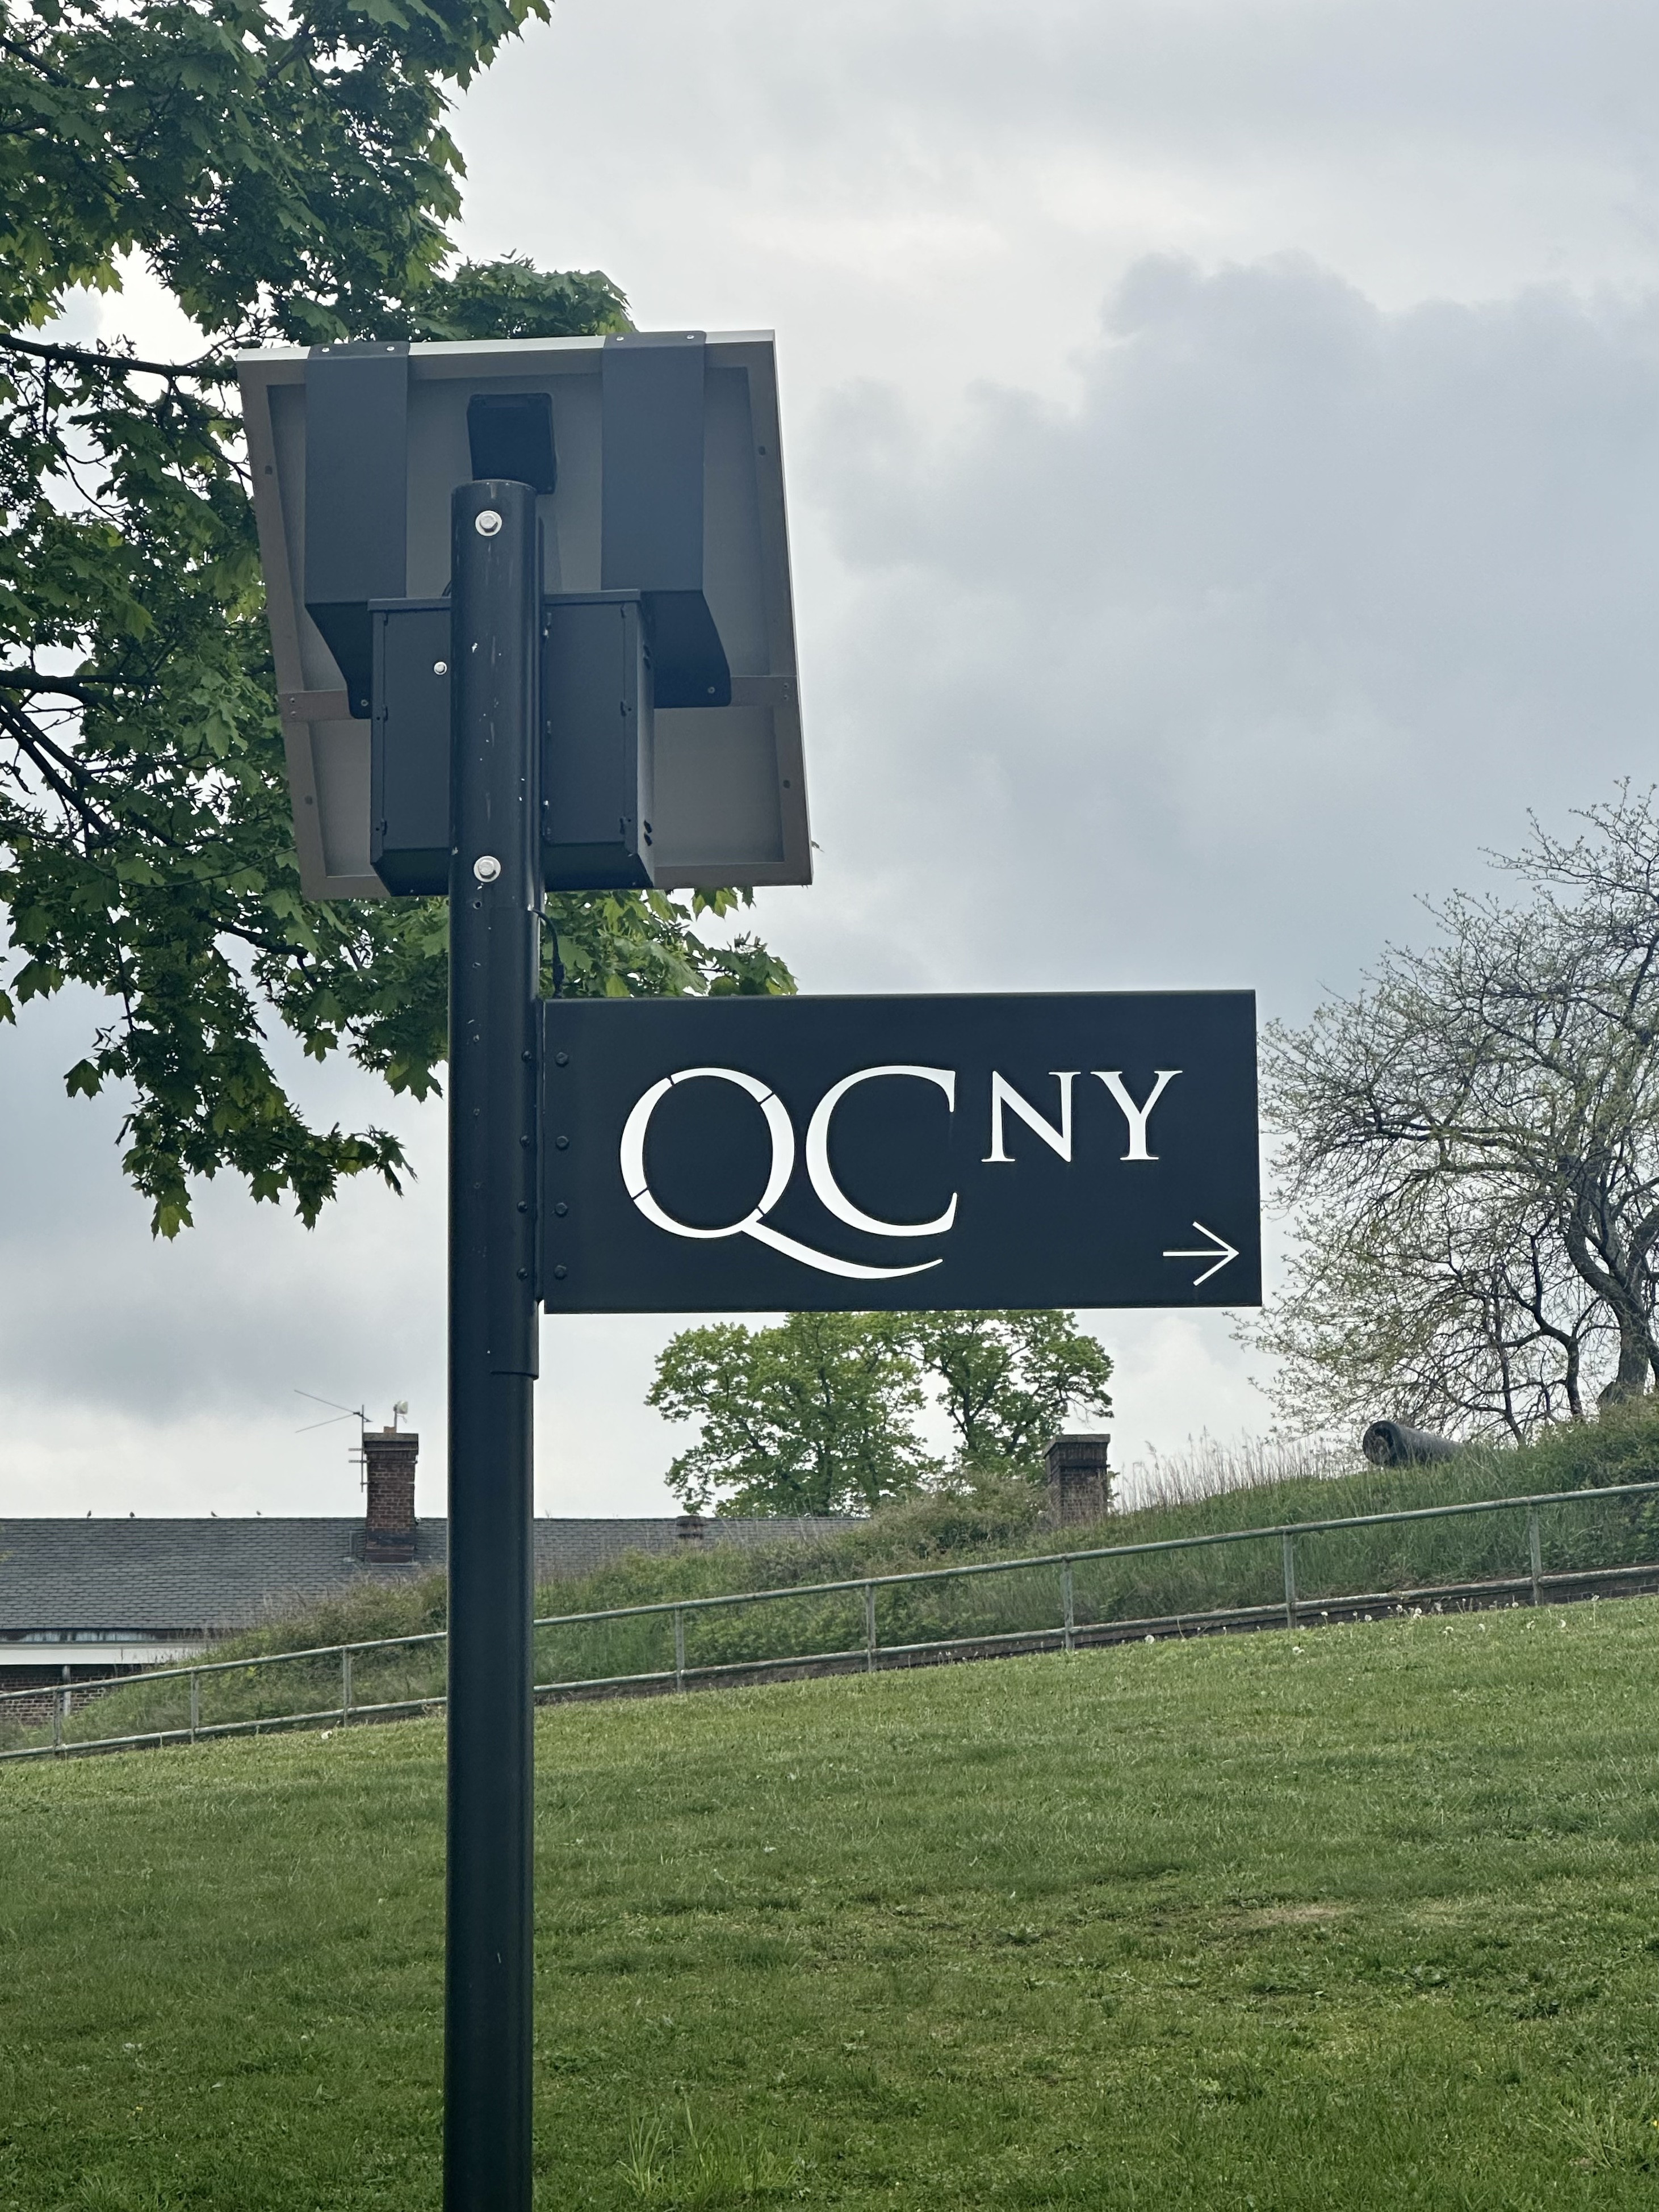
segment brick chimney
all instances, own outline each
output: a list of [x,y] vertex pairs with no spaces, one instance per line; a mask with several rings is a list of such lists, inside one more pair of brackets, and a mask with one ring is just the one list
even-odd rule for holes
[[1109,1434],[1101,1433],[1060,1436],[1049,1443],[1046,1455],[1049,1522],[1056,1525],[1093,1522],[1103,1519],[1110,1510],[1111,1474],[1109,1464]]
[[415,1480],[419,1443],[418,1433],[392,1429],[363,1430],[362,1439],[367,1500],[363,1557],[368,1564],[400,1564],[412,1562],[416,1557]]

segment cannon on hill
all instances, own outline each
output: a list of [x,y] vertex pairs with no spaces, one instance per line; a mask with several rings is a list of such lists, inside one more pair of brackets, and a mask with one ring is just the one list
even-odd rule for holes
[[1376,1467],[1395,1468],[1443,1461],[1455,1455],[1461,1448],[1453,1439],[1385,1419],[1370,1424],[1363,1434],[1361,1448],[1367,1461]]

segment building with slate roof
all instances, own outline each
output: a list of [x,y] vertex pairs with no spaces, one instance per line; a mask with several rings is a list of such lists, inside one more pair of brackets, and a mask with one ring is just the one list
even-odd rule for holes
[[[41,1686],[170,1662],[196,1654],[216,1637],[247,1628],[367,1582],[398,1583],[442,1571],[447,1559],[447,1522],[414,1516],[414,1474],[419,1437],[410,1431],[368,1432],[363,1438],[367,1498],[363,1518],[0,1518],[0,1689]],[[751,1546],[828,1536],[849,1524],[836,1519],[708,1519],[686,1516],[628,1518],[543,1518],[534,1523],[538,1582],[585,1573],[628,1552],[671,1553],[687,1544]]]

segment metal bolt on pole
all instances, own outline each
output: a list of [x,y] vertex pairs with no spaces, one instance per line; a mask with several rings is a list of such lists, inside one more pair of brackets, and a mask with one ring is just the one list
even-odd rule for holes
[[1294,1536],[1288,1529],[1282,1533],[1283,1571],[1286,1626],[1294,1630],[1297,1625],[1297,1589],[1296,1586]]
[[538,1369],[534,1268],[538,1064],[539,903],[536,735],[540,586],[534,492],[528,484],[485,479],[459,486],[452,498],[452,843],[450,877],[450,1106],[448,1810],[444,2203],[446,2212],[532,2212],[532,1389]]
[[1532,1606],[1536,1608],[1541,1602],[1541,1555],[1540,1519],[1536,1507],[1528,1510],[1528,1535]]

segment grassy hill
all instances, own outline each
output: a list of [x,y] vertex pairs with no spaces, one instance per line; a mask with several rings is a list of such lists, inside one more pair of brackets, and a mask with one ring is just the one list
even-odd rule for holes
[[[1520,1450],[1469,1452],[1438,1466],[1254,1481],[1115,1514],[1095,1528],[1055,1531],[1040,1524],[1041,1493],[1022,1482],[1000,1483],[966,1497],[930,1496],[895,1507],[823,1544],[628,1556],[594,1573],[540,1590],[538,1613],[561,1615],[759,1589],[789,1590],[826,1581],[1110,1545],[1132,1545],[1274,1524],[1547,1492],[1584,1490],[1659,1477],[1659,1420],[1646,1407]],[[1526,1516],[1520,1513],[1333,1532],[1298,1542],[1297,1585],[1310,1612],[1327,1596],[1514,1577],[1526,1572]],[[1276,1536],[1258,1542],[1079,1565],[1074,1579],[1076,1619],[1085,1625],[1282,1602],[1284,1566]],[[1054,1628],[1060,1616],[1058,1571],[1045,1565],[1018,1575],[882,1591],[877,1612],[885,1644]],[[856,1649],[865,1635],[861,1598],[854,1595],[799,1598],[686,1616],[687,1660],[693,1666]],[[225,1643],[214,1656],[240,1657],[442,1628],[444,1583],[434,1578],[412,1584],[362,1588]],[[1542,1558],[1547,1571],[1659,1560],[1659,1497],[1548,1508],[1541,1516]],[[664,1617],[540,1631],[535,1656],[538,1681],[571,1681],[672,1668],[673,1626]],[[339,1708],[342,1689],[337,1658],[204,1678],[201,1718],[208,1723]],[[71,1738],[182,1727],[189,1717],[185,1683],[138,1683],[82,1705],[69,1723]],[[353,1698],[359,1705],[441,1695],[443,1647],[436,1644],[356,1659]],[[43,1732],[0,1712],[0,1744],[44,1741]]]
[[[928,1496],[892,1506],[829,1540],[740,1549],[683,1547],[673,1555],[634,1553],[589,1574],[543,1585],[537,1594],[537,1613],[547,1615],[696,1596],[1107,1545],[1130,1544],[1220,1530],[1659,1479],[1659,1408],[1643,1401],[1581,1429],[1560,1429],[1520,1449],[1470,1449],[1449,1462],[1389,1470],[1362,1465],[1342,1474],[1293,1472],[1267,1480],[1243,1480],[1115,1512],[1097,1526],[1058,1531],[1043,1525],[1042,1491],[1022,1482],[1000,1483],[964,1496]],[[397,1589],[364,1590],[274,1621],[224,1647],[247,1655],[362,1637],[414,1633],[443,1626],[445,1597],[441,1578]],[[1401,1564],[1452,1579],[1472,1560],[1466,1535],[1441,1525],[1415,1540],[1428,1547]],[[1503,1549],[1504,1571],[1513,1571],[1513,1540]],[[1659,1515],[1653,1516],[1650,1533],[1659,1544]]]
[[[990,2208],[1510,2212],[1650,2206],[1659,2183],[1658,1600],[1157,1646],[543,1713],[538,1723],[538,2143],[547,2208],[765,2204],[986,2212]],[[420,2212],[438,2203],[442,1738],[436,1723],[0,1771],[0,2212]]]

